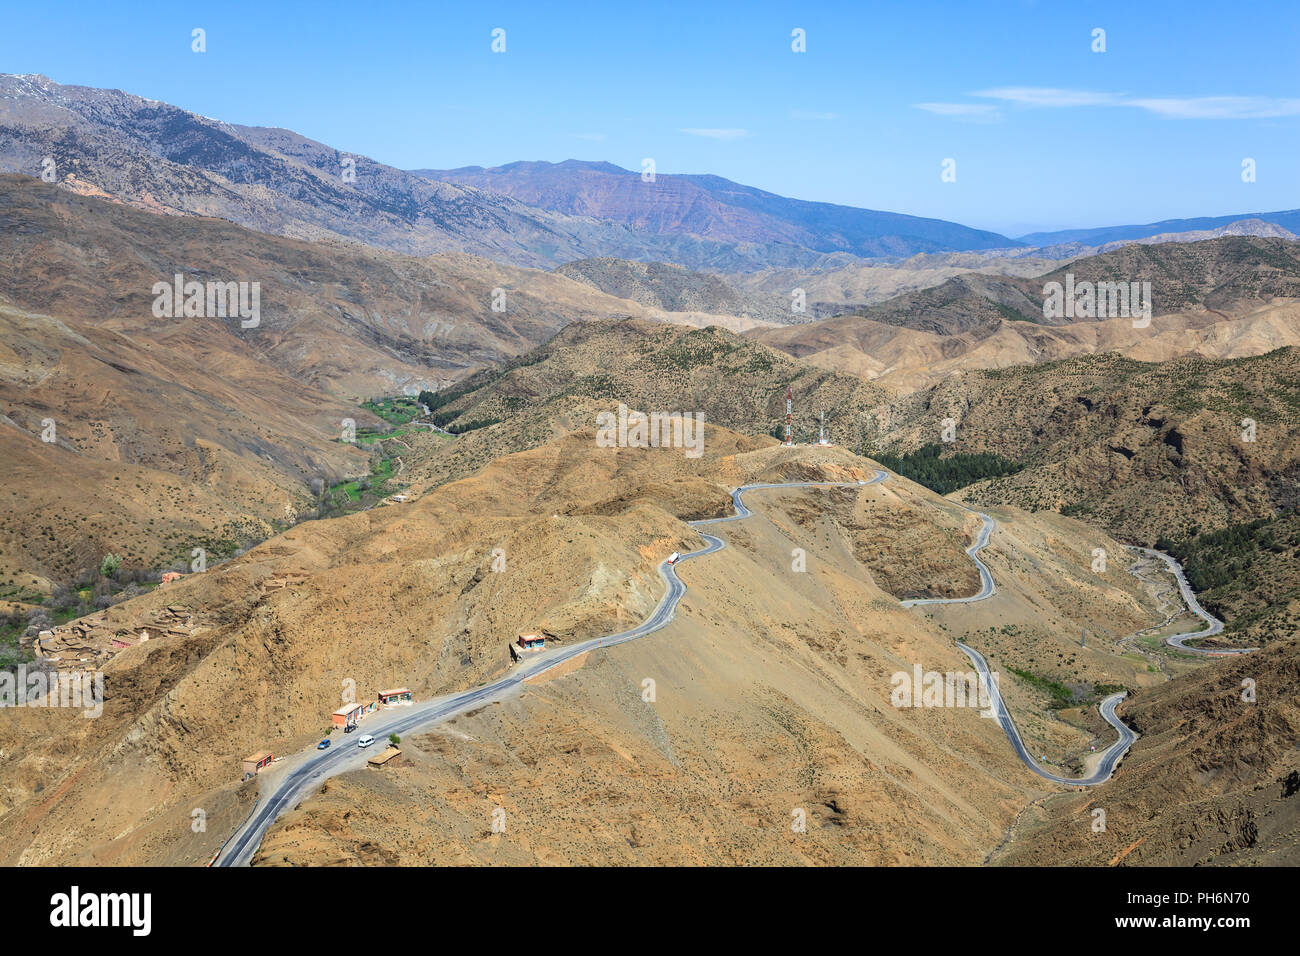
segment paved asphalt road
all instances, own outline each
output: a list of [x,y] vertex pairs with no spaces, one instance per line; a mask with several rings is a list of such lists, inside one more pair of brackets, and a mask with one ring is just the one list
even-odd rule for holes
[[1180,564],[1171,556],[1163,552],[1147,548],[1132,549],[1162,560],[1177,580],[1181,595],[1188,608],[1210,626],[1206,629],[1173,635],[1165,638],[1165,643],[1182,651],[1195,654],[1218,656],[1251,653],[1259,648],[1237,648],[1209,649],[1187,645],[1185,641],[1189,639],[1202,638],[1222,633],[1224,626],[1223,622],[1206,612],[1199,603],[1187,580]]
[[[529,678],[592,649],[620,644],[646,636],[669,624],[687,588],[666,560],[657,568],[666,585],[666,592],[648,619],[630,630],[551,650],[521,662],[507,676],[484,686],[375,715],[367,720],[360,732],[376,737],[375,748],[382,748],[389,733],[407,734],[508,696]],[[243,865],[252,857],[268,828],[279,816],[313,791],[328,776],[363,767],[373,749],[359,749],[351,738],[343,737],[339,746],[323,751],[309,751],[292,759],[299,760],[232,838],[219,855],[218,866]],[[995,714],[1017,754],[1034,773],[1054,782],[1069,786],[1092,786],[1106,781],[1138,735],[1116,718],[1115,707],[1126,695],[1117,693],[1100,702],[1100,714],[1118,732],[1118,741],[1105,751],[1095,772],[1087,778],[1062,777],[1042,769],[1027,750],[980,652],[958,641],[958,646],[974,663],[986,687]],[[969,603],[986,599],[997,592],[992,574],[977,554],[987,545],[996,524],[991,516],[971,510],[984,521],[973,545],[966,549],[980,572],[981,590],[966,598],[906,600],[900,603],[905,607],[938,604]],[[1220,633],[1224,625],[1201,608],[1176,561],[1162,552],[1140,549],[1164,559],[1176,577],[1188,606],[1210,624],[1210,629],[1167,637],[1167,642],[1190,653],[1248,653],[1254,648],[1212,652],[1182,644],[1183,639]],[[689,522],[695,528],[747,518],[752,514],[741,498],[746,491],[774,488],[835,487],[874,484],[889,477],[879,470],[870,481],[769,483],[745,485],[733,491],[734,516]],[[678,563],[717,552],[726,546],[722,539],[699,530],[706,547],[681,556]]]
[[[958,641],[958,646],[975,664],[988,694],[993,711],[1013,747],[1027,767],[1040,776],[1058,783],[1074,786],[1089,786],[1102,783],[1109,779],[1122,756],[1137,738],[1136,733],[1123,724],[1115,714],[1115,707],[1127,694],[1121,693],[1108,697],[1101,702],[1099,709],[1103,717],[1119,734],[1117,741],[1103,753],[1097,769],[1091,776],[1084,778],[1063,777],[1049,772],[1040,767],[1028,751],[1001,696],[995,681],[991,679],[987,662],[979,652]],[[974,543],[966,550],[980,571],[981,590],[971,597],[946,599],[917,599],[900,602],[905,607],[924,605],[970,603],[986,599],[996,592],[991,573],[978,556],[978,552],[985,547],[996,524],[992,516],[979,512],[973,512],[981,517],[983,524]]]
[[[216,865],[224,867],[243,865],[251,859],[272,822],[312,792],[329,776],[364,767],[367,758],[385,747],[388,734],[404,735],[442,722],[467,711],[502,698],[517,690],[525,680],[589,650],[629,642],[663,628],[674,619],[676,609],[687,588],[677,576],[675,567],[664,561],[657,568],[666,585],[666,592],[648,619],[628,631],[588,640],[524,659],[505,677],[472,690],[451,694],[407,707],[398,707],[380,712],[365,720],[354,734],[343,735],[325,751],[310,750],[289,759],[298,763],[284,771],[284,776],[221,850]],[[804,482],[745,485],[733,491],[732,498],[736,511],[733,516],[689,522],[694,528],[747,518],[752,514],[741,498],[746,491],[774,488],[861,486],[886,480],[887,474],[879,469],[870,481],[846,482]],[[727,546],[721,538],[699,531],[707,546],[679,557],[679,563],[714,553]],[[355,741],[364,734],[376,738],[372,748],[359,748]]]
[[987,662],[980,652],[958,641],[958,646],[974,662],[988,694],[992,709],[1013,747],[1024,763],[1038,775],[1057,783],[1073,786],[1090,786],[1105,782],[1111,777],[1116,766],[1138,735],[1119,720],[1115,713],[1115,707],[1127,694],[1118,693],[1104,699],[1098,707],[1103,717],[1119,734],[1117,741],[1103,753],[1097,769],[1091,776],[1083,778],[1062,777],[1044,770],[1033,758],[1024,744],[999,692],[996,681],[991,679]]

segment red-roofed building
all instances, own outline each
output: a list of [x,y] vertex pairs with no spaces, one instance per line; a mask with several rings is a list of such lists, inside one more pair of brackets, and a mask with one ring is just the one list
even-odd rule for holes
[[366,702],[358,702],[346,704],[334,712],[332,716],[333,726],[338,727],[345,727],[350,724],[354,725],[366,714],[376,711],[379,705],[377,701],[370,701]]

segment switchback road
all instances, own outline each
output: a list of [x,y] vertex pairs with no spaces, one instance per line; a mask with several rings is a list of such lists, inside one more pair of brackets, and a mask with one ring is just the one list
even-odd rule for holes
[[1051,773],[1040,766],[1027,749],[1001,696],[996,681],[992,680],[987,662],[978,651],[958,641],[958,647],[974,662],[989,696],[992,710],[1016,752],[1025,764],[1035,773],[1054,782],[1071,786],[1091,786],[1105,782],[1111,777],[1118,762],[1136,739],[1138,735],[1119,720],[1115,713],[1115,707],[1127,694],[1118,693],[1105,698],[1099,706],[1100,714],[1118,733],[1118,740],[1102,754],[1096,771],[1088,777],[1081,778],[1065,777]]
[[1222,633],[1224,629],[1224,623],[1204,610],[1197,599],[1186,578],[1182,567],[1172,556],[1158,550],[1146,548],[1133,548],[1131,549],[1163,561],[1176,580],[1182,597],[1186,605],[1192,613],[1206,622],[1209,627],[1198,631],[1186,632],[1166,637],[1165,643],[1187,653],[1217,656],[1251,653],[1259,648],[1205,648],[1190,646],[1185,643],[1188,639],[1198,639]]
[[[1105,698],[1099,705],[1100,714],[1118,733],[1118,740],[1102,754],[1096,771],[1087,777],[1081,778],[1062,777],[1043,769],[1028,751],[1002,698],[996,681],[992,678],[987,662],[980,652],[958,641],[958,646],[975,664],[990,701],[992,711],[1022,762],[1035,773],[1054,782],[1074,786],[1090,786],[1105,782],[1110,778],[1118,762],[1137,738],[1137,734],[1121,722],[1115,714],[1115,708],[1127,694],[1121,693]],[[991,516],[967,508],[982,519],[982,525],[974,543],[966,550],[978,568],[981,580],[981,590],[970,597],[943,599],[916,599],[899,602],[904,607],[940,604],[964,604],[983,600],[997,593],[991,573],[977,554],[987,545],[996,523]]]

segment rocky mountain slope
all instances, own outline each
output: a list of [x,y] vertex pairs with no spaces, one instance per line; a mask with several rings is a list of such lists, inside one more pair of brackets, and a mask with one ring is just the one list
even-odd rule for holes
[[[754,332],[757,339],[821,367],[869,377],[902,392],[933,384],[955,372],[973,368],[997,368],[1109,351],[1152,362],[1193,355],[1222,359],[1249,356],[1300,341],[1300,243],[1281,239],[1227,237],[1200,242],[1126,246],[1107,253],[1083,258],[1033,278],[972,273],[956,276],[933,288],[907,293],[852,314],[791,327]],[[1045,284],[1064,283],[1069,273],[1076,283],[1105,281],[1150,282],[1153,320],[1136,328],[1132,317],[1044,317]]]
[[1044,315],[1044,286],[1051,282],[1064,283],[1067,273],[1073,276],[1076,287],[1083,282],[1150,282],[1153,316],[1193,309],[1225,309],[1245,300],[1300,298],[1300,243],[1284,239],[1233,236],[1201,242],[1126,245],[1102,254],[1081,258],[1032,278],[1012,277],[999,278],[970,274],[956,277],[935,288],[912,293],[863,310],[860,315],[873,321],[952,335],[973,329],[994,329],[1000,319],[1050,325],[1067,324],[1073,317]]
[[[683,569],[691,589],[677,622],[644,642],[593,654],[579,671],[408,742],[409,764],[395,776],[372,770],[335,779],[272,832],[258,862],[722,861],[977,862],[1037,787],[994,724],[969,709],[891,707],[892,673],[912,669],[967,670],[948,633],[899,605],[889,587],[945,590],[968,583],[967,518],[927,491],[896,478],[885,486],[769,495],[765,517],[728,527],[728,558]],[[704,454],[694,460],[673,449],[600,448],[588,426],[399,506],[299,525],[217,569],[109,609],[107,627],[130,630],[164,603],[187,607],[201,627],[127,647],[105,665],[107,696],[103,717],[89,721],[59,708],[19,709],[10,720],[0,772],[0,853],[5,863],[201,864],[243,817],[260,781],[239,782],[239,760],[258,749],[289,755],[319,739],[347,679],[363,700],[396,683],[421,697],[478,684],[510,666],[504,645],[521,629],[540,629],[563,642],[615,630],[652,609],[663,587],[654,569],[665,554],[699,545],[683,517],[726,511],[729,487],[749,481],[866,477],[872,465],[842,449],[789,449],[708,425]],[[1050,618],[1110,610],[1116,619],[1140,623],[1149,615],[1131,581],[1117,568],[1106,588],[1008,596],[1007,610]],[[1034,518],[1008,515],[996,573],[1031,559],[1056,569],[1052,582],[1081,574],[1077,548],[1059,549]],[[1045,725],[1036,739],[1055,756],[1086,748],[1086,731]],[[881,536],[879,529],[908,512],[917,520],[913,534]],[[509,839],[490,835],[490,812],[506,805]],[[1118,677],[1099,656],[1079,665],[1099,680]],[[793,808],[807,810],[807,833],[797,840],[789,825]],[[647,675],[657,680],[657,703],[649,708],[639,694]],[[791,548],[807,550],[807,572],[792,571]],[[374,791],[337,815],[337,798]],[[195,806],[208,815],[203,833],[188,825]],[[718,813],[681,813],[690,805],[718,807]],[[497,547],[505,554],[504,571],[491,569]]]
[[[0,581],[11,589],[50,588],[83,565],[114,551],[148,565],[186,553],[202,542],[258,540],[313,507],[312,480],[329,484],[370,471],[369,453],[339,441],[344,418],[363,426],[380,422],[358,404],[368,398],[434,388],[497,359],[531,349],[569,322],[638,316],[728,322],[732,318],[661,313],[554,274],[501,265],[457,253],[422,260],[359,245],[314,243],[256,233],[222,220],[159,215],[56,188],[27,177],[0,175],[0,455],[13,466],[3,489],[8,519],[0,523]],[[241,317],[155,316],[155,283],[171,286],[178,272],[185,281],[258,283],[260,293],[259,323],[245,329]],[[41,441],[48,420],[54,422],[53,442]]]
[[[1133,244],[1189,243],[1225,237],[1242,236],[1296,240],[1296,235],[1276,224],[1256,219],[1247,219],[1204,230],[1168,233],[1089,246],[1079,242],[1044,247],[920,254],[904,259],[823,264],[821,268],[778,268],[727,276],[728,280],[740,290],[789,300],[793,289],[803,289],[808,302],[804,320],[824,319],[845,314],[867,314],[865,308],[902,296],[939,286],[951,278],[958,280],[957,287],[935,301],[921,296],[909,301],[907,311],[926,311],[970,293],[967,303],[983,297],[1010,308],[1031,321],[1039,321],[1041,313],[1028,308],[1014,295],[1009,302],[995,284],[965,278],[969,273],[1029,279],[1062,269],[1061,262],[1081,260]],[[1036,296],[1030,293],[1029,300],[1041,299],[1041,282]]]
[[[693,329],[626,319],[620,322],[575,324],[514,362],[473,375],[442,394],[447,403],[435,411],[451,424],[488,420],[512,423],[567,407],[571,399],[585,399],[647,411],[702,413],[704,420],[754,435],[771,434],[785,419],[785,383],[791,383],[797,412],[794,424],[799,442],[816,440],[816,416],[822,405],[829,410],[828,423],[834,435],[843,423],[885,407],[890,397],[884,390],[856,378],[807,367],[774,350],[717,327]],[[841,435],[842,442],[857,441],[856,430]]]
[[240,281],[260,284],[260,325],[248,329],[232,316],[223,323],[282,371],[340,393],[363,396],[437,385],[473,368],[530,349],[569,322],[597,317],[657,314],[555,274],[515,268],[460,254],[419,259],[352,244],[311,243],[258,233],[218,220],[148,214],[97,199],[76,196],[27,177],[0,176],[0,216],[5,227],[0,246],[0,295],[29,310],[88,321],[123,332],[164,329],[178,335],[199,323],[154,317],[154,285],[182,274],[185,281]]
[[[1295,426],[1300,405],[1300,350],[1292,346],[1254,357],[1225,361],[1185,359],[1149,365],[1108,354],[1031,366],[964,373],[898,402],[875,423],[881,444],[908,450],[941,441],[942,419],[953,418],[956,438],[944,454],[992,452],[1024,466],[1017,473],[973,484],[960,493],[965,499],[985,504],[1008,503],[1027,508],[1058,510],[1107,529],[1125,541],[1146,545],[1184,541],[1213,532],[1227,537],[1189,544],[1186,555],[1204,554],[1220,574],[1198,576],[1194,584],[1219,588],[1217,603],[1237,641],[1246,645],[1286,638],[1297,622],[1295,588],[1300,585],[1300,559],[1287,517],[1300,501],[1300,430]],[[1233,530],[1258,519],[1272,530],[1266,535]]]
[[726,277],[739,291],[781,301],[788,307],[795,289],[803,289],[807,311],[799,317],[802,322],[860,312],[863,308],[909,293],[935,287],[950,279],[973,272],[987,275],[1033,277],[1056,268],[1057,259],[1031,255],[1001,255],[999,250],[989,252],[925,253],[894,261],[855,261],[823,269],[771,268],[752,273],[731,275]]

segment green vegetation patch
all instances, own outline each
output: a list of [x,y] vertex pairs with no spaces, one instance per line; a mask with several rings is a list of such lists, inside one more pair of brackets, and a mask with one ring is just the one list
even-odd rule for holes
[[[422,413],[417,399],[406,397],[391,397],[364,402],[363,407],[392,425],[398,426],[404,425],[417,418]],[[421,393],[421,397],[431,393]]]
[[877,455],[875,459],[887,468],[940,494],[946,494],[981,480],[1013,474],[1021,470],[1024,465],[991,453],[957,453],[945,458],[940,456],[944,446],[938,442],[901,456],[889,454]]

